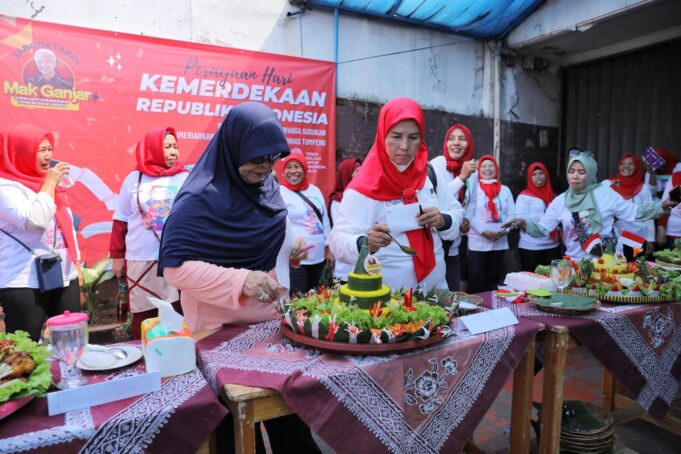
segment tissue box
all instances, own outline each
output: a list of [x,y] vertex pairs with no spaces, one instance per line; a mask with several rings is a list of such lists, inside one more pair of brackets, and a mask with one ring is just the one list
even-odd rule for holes
[[547,277],[537,274],[529,272],[518,272],[514,273],[508,273],[505,279],[504,284],[516,290],[523,291],[541,288],[551,291],[556,291],[557,289],[554,283]]
[[182,329],[178,332],[169,331],[160,323],[160,319],[157,317],[144,320],[141,325],[142,349],[145,360],[147,372],[160,372],[162,377],[166,377],[184,374],[193,371],[196,367],[196,352],[194,340],[188,326],[183,322]]

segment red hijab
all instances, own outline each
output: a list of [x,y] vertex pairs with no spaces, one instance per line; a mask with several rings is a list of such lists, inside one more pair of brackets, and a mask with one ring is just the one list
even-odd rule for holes
[[187,171],[180,163],[179,158],[171,168],[166,167],[166,162],[164,152],[164,139],[167,132],[177,137],[174,129],[170,127],[154,127],[147,131],[144,136],[137,144],[136,153],[137,164],[136,169],[145,175],[152,177],[170,176]]
[[[387,201],[402,199],[405,204],[418,202],[416,191],[424,187],[427,175],[428,152],[424,140],[424,113],[416,102],[407,98],[396,98],[385,104],[380,110],[375,141],[355,178],[353,178],[348,187],[374,200]],[[397,124],[407,120],[413,120],[418,124],[421,140],[419,149],[409,167],[401,174],[390,160],[385,145],[385,140],[391,128]],[[434,243],[431,232],[418,229],[407,232],[410,246],[418,252],[417,256],[412,257],[417,280],[422,281],[435,267]]]
[[[541,199],[547,207],[555,197],[550,178],[550,176],[545,165],[540,162],[534,162],[528,167],[527,178],[527,187],[520,193],[524,195]],[[537,168],[545,174],[545,184],[540,188],[533,184],[532,175]]]
[[[307,177],[308,171],[307,167],[306,160],[303,154],[299,153],[291,153],[281,161],[282,176],[279,180],[280,185],[285,187],[292,191],[300,191],[304,190],[308,188],[310,184]],[[303,180],[298,185],[294,185],[288,182],[285,177],[284,173],[287,165],[290,161],[296,161],[302,166],[304,175]]]
[[[447,162],[447,169],[453,174],[454,178],[460,174],[463,163],[472,159],[474,152],[474,144],[471,131],[465,126],[461,124],[456,124],[450,127],[445,136],[443,147],[443,155]],[[450,157],[447,145],[449,137],[452,133],[457,128],[463,132],[468,142],[468,147],[465,153],[460,159],[456,160]]]
[[[46,175],[39,173],[37,169],[37,154],[41,141],[46,138],[54,149],[54,137],[52,133],[29,124],[20,124],[8,128],[0,134],[0,177],[18,182],[37,193],[40,191]],[[55,193],[55,203],[57,207],[55,217],[73,262],[78,261],[78,253],[73,228],[72,218],[67,209],[68,206],[64,189],[57,186]]]
[[336,184],[334,190],[329,197],[329,209],[332,201],[342,202],[343,194],[345,189],[349,184],[352,179],[352,174],[361,164],[361,160],[357,157],[352,159],[345,159],[339,164],[336,175]]
[[[611,188],[620,194],[625,200],[629,200],[639,193],[644,183],[644,174],[640,158],[632,153],[625,153],[620,159],[618,163],[618,171],[614,178],[610,179],[611,183]],[[619,167],[626,158],[632,158],[634,165],[634,173],[630,176],[626,177],[621,174]]]
[[[495,222],[499,220],[499,215],[494,200],[500,192],[502,184],[499,179],[499,167],[495,158],[491,155],[485,155],[479,159],[477,167],[479,186],[488,198],[488,208],[492,215],[492,217]],[[491,183],[484,183],[480,171],[482,165],[485,160],[491,160],[495,167],[496,171],[496,180]]]
[[655,150],[659,156],[665,160],[665,164],[656,171],[656,174],[661,175],[672,175],[674,168],[679,161],[679,158],[674,154],[665,148],[657,147]]
[[[454,177],[457,177],[461,171],[463,163],[464,163],[472,159],[474,154],[474,144],[471,131],[465,126],[458,123],[450,127],[445,136],[443,147],[443,156],[445,157],[447,170],[451,172]],[[461,130],[467,139],[468,147],[465,153],[460,159],[456,160],[450,157],[447,144],[449,137],[456,128]],[[457,197],[459,202],[463,203],[466,189],[465,184],[460,190]]]

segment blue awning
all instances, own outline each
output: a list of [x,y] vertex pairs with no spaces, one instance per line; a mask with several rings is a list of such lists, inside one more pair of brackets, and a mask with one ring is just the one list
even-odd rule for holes
[[340,11],[389,21],[405,23],[422,27],[476,38],[495,39],[503,38],[539,6],[545,0],[309,0],[300,2],[309,6],[327,9],[336,9]]

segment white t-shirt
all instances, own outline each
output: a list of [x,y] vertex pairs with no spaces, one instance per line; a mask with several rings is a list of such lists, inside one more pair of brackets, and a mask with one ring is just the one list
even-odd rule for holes
[[[542,199],[532,196],[523,194],[519,194],[515,203],[516,217],[526,220],[538,221],[546,211],[546,205]],[[533,237],[523,231],[520,231],[519,248],[529,250],[543,250],[555,248],[559,245],[558,239],[553,239],[548,235],[540,237]]]
[[126,253],[125,258],[129,260],[150,261],[158,260],[159,248],[160,243],[153,232],[161,238],[163,227],[172,207],[175,198],[190,173],[182,172],[172,176],[152,177],[143,174],[139,190],[139,201],[147,216],[143,218],[137,203],[139,172],[135,170],[128,175],[124,181],[118,196],[116,208],[112,219],[125,222],[129,225],[125,240],[126,244]]
[[[666,235],[677,237],[681,237],[681,204],[678,204],[670,210],[666,231]],[[671,177],[667,182],[663,193],[662,200],[665,200],[669,198],[669,193],[672,188],[672,182]],[[681,171],[681,162],[675,166],[674,171],[675,172]]]
[[[658,194],[662,194],[667,184],[671,179],[671,175],[656,175],[655,180],[656,180],[655,184],[651,184],[650,181],[651,174],[649,172],[645,172],[644,182],[650,191],[652,195],[654,200],[662,200],[658,198]],[[674,169],[674,172],[678,171],[681,167],[680,168],[678,163]]]
[[311,183],[306,189],[300,192],[308,198],[317,208],[322,215],[321,221],[311,206],[298,195],[284,186],[281,186],[281,194],[288,211],[288,218],[291,224],[294,237],[302,237],[308,245],[314,245],[315,247],[308,251],[308,259],[301,261],[301,265],[310,265],[320,263],[324,261],[324,250],[326,245],[328,245],[328,238],[330,231],[330,226],[329,219],[324,198],[319,188]]
[[[336,278],[340,280],[347,281],[348,279],[348,273],[354,269],[354,264],[348,263],[335,256],[335,263],[333,275],[335,279]],[[333,200],[330,207],[331,215],[332,219],[337,219],[340,208],[341,203],[337,201]]]
[[[44,193],[36,193],[20,183],[0,177],[0,229],[10,233],[31,249],[38,255],[54,252],[60,254],[64,287],[68,286],[71,280],[77,278],[77,271],[74,262],[68,253],[62,233],[53,216],[46,229],[26,229],[29,212],[34,201],[40,197],[56,211],[56,207],[51,197]],[[34,256],[16,241],[4,233],[0,232],[0,288],[39,288],[36,270]],[[77,238],[74,230],[73,237]]]
[[[588,216],[581,217],[588,236],[598,233],[603,237],[611,237],[613,226],[615,218],[625,221],[636,221],[637,206],[626,202],[620,195],[608,186],[599,185],[593,192],[593,196],[601,215],[601,232],[589,232]],[[538,222],[545,230],[552,231],[562,222],[563,235],[567,255],[575,259],[580,259],[586,257],[593,257],[583,250],[579,241],[572,214],[565,206],[565,193],[562,193],[553,200],[547,209],[545,214]]]
[[[626,221],[617,219],[615,222],[615,230],[618,237],[620,236],[622,231],[627,231],[643,237],[650,242],[655,241],[655,223],[653,220],[643,221]],[[633,198],[626,200],[625,198],[625,203],[633,204],[636,207],[642,204],[652,202],[653,198],[648,185],[644,184],[639,192]],[[605,180],[601,183],[609,188],[611,185],[611,180]]]
[[[433,167],[447,184],[451,191],[452,196],[458,201],[458,195],[461,188],[466,187],[462,206],[465,211],[470,203],[475,200],[477,184],[477,172],[473,172],[465,182],[459,177],[454,177],[452,173],[446,169],[447,162],[445,157],[441,155],[429,161]],[[461,236],[457,236],[449,250],[448,256],[457,256],[459,253],[459,248],[461,241]]]
[[470,203],[466,212],[466,217],[470,220],[471,226],[468,243],[468,249],[472,251],[495,251],[508,249],[507,235],[505,235],[495,241],[491,241],[482,236],[482,232],[487,231],[497,232],[501,230],[501,225],[515,217],[515,205],[510,189],[506,186],[502,185],[499,194],[495,197],[494,202],[500,218],[495,222],[492,218],[492,214],[488,207],[488,198],[481,188],[478,187],[475,203]]
[[[435,268],[421,282],[417,281],[412,258],[401,251],[394,241],[387,246],[379,249],[374,255],[381,262],[383,282],[394,289],[422,287],[426,290],[437,288],[447,288],[445,276],[445,265],[441,239],[452,241],[458,238],[460,225],[463,219],[464,210],[442,183],[442,175],[436,170],[438,181],[438,190],[436,194],[430,181],[427,177],[424,186],[417,192],[418,202],[424,207],[438,207],[441,212],[450,216],[452,220],[451,228],[439,232],[432,228],[436,263]],[[360,236],[366,236],[371,227],[376,223],[387,224],[387,209],[394,205],[401,205],[403,200],[381,201],[372,199],[352,189],[347,189],[344,193],[339,212],[335,219],[329,242],[331,250],[336,258],[355,265],[359,254],[356,242]],[[392,234],[402,245],[410,246],[409,240],[406,232]]]

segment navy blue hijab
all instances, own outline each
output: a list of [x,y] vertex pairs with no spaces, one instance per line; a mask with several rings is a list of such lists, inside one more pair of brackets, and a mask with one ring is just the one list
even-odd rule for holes
[[248,161],[268,155],[280,153],[284,156],[290,153],[282,127],[272,110],[263,104],[248,102],[234,107],[225,118],[216,136],[214,136],[179,192],[164,226],[160,249],[158,268],[160,276],[164,267],[179,267],[184,261],[197,260],[221,266],[266,271],[273,269],[285,236],[287,210],[279,191],[279,186],[271,173],[259,184],[251,185],[241,179],[238,168]]

